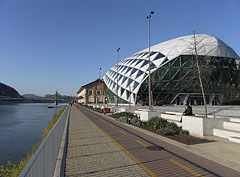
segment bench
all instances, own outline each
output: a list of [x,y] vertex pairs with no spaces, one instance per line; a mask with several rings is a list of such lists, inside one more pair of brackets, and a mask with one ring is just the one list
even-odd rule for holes
[[180,127],[182,126],[181,119],[182,121],[182,112],[181,114],[179,113],[175,114],[175,112],[163,112],[165,113],[161,113],[160,116],[162,118],[168,120],[166,121],[172,122],[176,124]]
[[180,122],[182,118],[182,115],[171,114],[165,113],[161,113],[160,116],[161,114],[161,118],[167,119]]

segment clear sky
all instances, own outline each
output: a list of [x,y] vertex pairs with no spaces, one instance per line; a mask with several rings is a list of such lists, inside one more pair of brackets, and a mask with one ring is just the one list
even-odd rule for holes
[[99,68],[102,67],[102,77],[116,62],[116,49],[120,46],[120,60],[130,56],[134,53],[147,47],[147,21],[146,17],[152,9],[156,12],[151,19],[151,45],[156,44],[180,36],[192,34],[191,25],[193,25],[198,33],[204,33],[216,36],[222,40],[240,54],[240,0],[0,0],[0,81],[17,89],[21,94],[30,93],[40,95],[44,95],[48,93],[54,93],[56,89],[62,94],[75,95],[80,86],[89,82],[93,81],[99,77]]

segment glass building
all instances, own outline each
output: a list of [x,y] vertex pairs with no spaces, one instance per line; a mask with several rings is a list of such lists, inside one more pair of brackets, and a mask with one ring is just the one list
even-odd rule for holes
[[[204,34],[195,35],[195,41],[193,35],[185,36],[177,38],[164,42],[158,44],[151,47],[150,60],[150,70],[151,76],[153,101],[154,105],[169,104],[180,104],[189,103],[195,105],[199,105],[203,104],[203,100],[200,87],[196,60],[196,54],[198,56],[207,103],[215,105],[219,104],[232,103],[236,101],[240,101],[240,58],[232,48],[216,37]],[[125,59],[118,64],[114,66],[105,74],[103,78],[106,87],[106,94],[109,102],[114,103],[117,98],[119,103],[129,103],[136,104],[139,102],[148,102],[149,53],[147,48]]]

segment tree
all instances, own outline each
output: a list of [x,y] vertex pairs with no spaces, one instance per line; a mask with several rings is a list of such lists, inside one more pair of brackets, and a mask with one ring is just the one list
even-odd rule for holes
[[198,76],[200,84],[202,94],[204,103],[205,117],[206,119],[207,117],[207,107],[206,98],[205,94],[204,87],[202,80],[202,76],[201,69],[199,63],[198,51],[197,47],[198,43],[196,39],[196,35],[194,30],[193,32],[193,39],[194,39],[193,43],[194,47],[193,45],[195,56],[196,62],[197,64]]

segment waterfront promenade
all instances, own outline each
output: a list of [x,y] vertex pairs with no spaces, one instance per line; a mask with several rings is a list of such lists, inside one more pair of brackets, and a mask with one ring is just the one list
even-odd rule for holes
[[[110,139],[99,129],[94,124],[92,121],[81,112],[72,107],[70,120],[69,125],[69,134],[67,154],[66,165],[66,176],[149,176],[146,172],[122,151],[120,147],[119,147]],[[120,134],[118,131],[115,135]]]
[[69,130],[67,152],[65,171],[65,175],[70,177],[71,176],[229,176],[240,176],[240,173],[231,169],[214,162],[206,159],[190,152],[149,135],[118,122],[117,122],[97,113],[82,108],[76,109],[76,107],[72,107],[69,123]]

